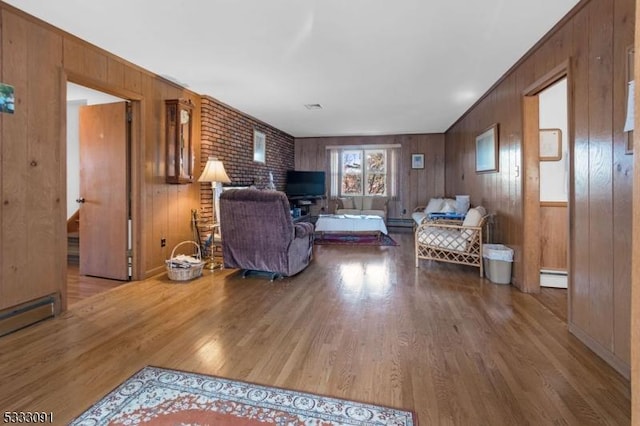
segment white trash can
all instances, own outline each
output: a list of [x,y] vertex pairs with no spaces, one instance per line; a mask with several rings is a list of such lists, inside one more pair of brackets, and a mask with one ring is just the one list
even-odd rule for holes
[[497,284],[511,284],[511,273],[513,258],[513,249],[501,244],[483,244],[483,264],[485,274],[490,281]]

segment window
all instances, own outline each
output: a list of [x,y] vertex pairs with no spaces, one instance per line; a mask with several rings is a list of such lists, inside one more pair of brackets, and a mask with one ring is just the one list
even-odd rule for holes
[[386,163],[386,150],[374,150],[372,151],[364,151],[366,160],[365,176],[366,182],[365,195],[380,196],[387,196],[386,186],[387,188]]
[[394,164],[397,160],[397,149],[378,146],[373,147],[360,146],[343,148],[337,147],[330,147],[329,166],[331,179],[330,192],[330,197],[367,196],[395,197],[397,190],[397,168]]

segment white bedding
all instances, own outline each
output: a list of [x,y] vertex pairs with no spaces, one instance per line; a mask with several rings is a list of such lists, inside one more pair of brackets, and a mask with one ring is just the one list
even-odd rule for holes
[[320,215],[315,225],[315,232],[380,232],[386,234],[388,233],[384,220],[380,216],[372,215]]

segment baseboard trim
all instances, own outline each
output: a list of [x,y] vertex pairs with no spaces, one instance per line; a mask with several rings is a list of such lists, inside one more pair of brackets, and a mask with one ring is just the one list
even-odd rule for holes
[[164,266],[160,266],[146,271],[144,279],[147,279],[164,272],[166,272],[166,267]]
[[8,334],[46,319],[53,317],[60,312],[60,298],[58,294],[54,294],[12,307],[0,311],[0,336]]
[[612,367],[626,379],[630,381],[630,366],[620,359],[598,342],[577,326],[569,322],[568,327],[569,331],[575,336],[591,350],[595,353]]

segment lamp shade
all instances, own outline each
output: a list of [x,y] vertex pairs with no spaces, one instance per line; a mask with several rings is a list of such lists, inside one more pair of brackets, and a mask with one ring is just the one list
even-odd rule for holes
[[198,179],[199,182],[209,182],[230,183],[231,181],[226,172],[223,163],[215,158],[209,156],[209,158],[202,173]]

